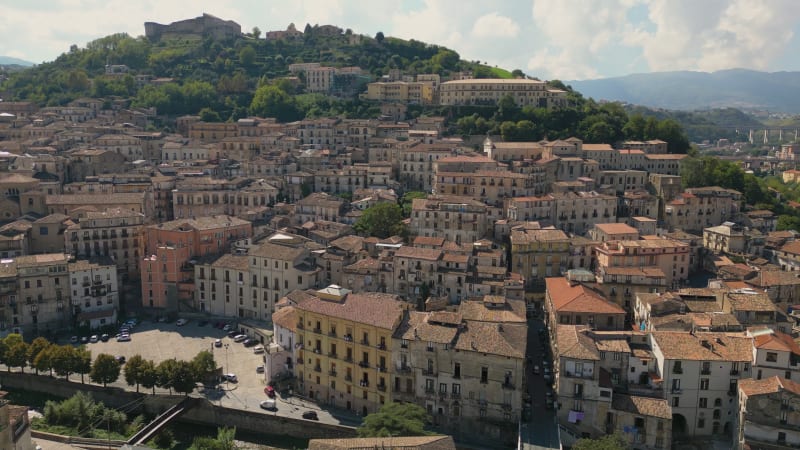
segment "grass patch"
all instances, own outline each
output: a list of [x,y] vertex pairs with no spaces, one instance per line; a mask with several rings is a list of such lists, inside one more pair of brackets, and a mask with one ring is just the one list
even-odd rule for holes
[[512,77],[512,73],[504,69],[496,67],[490,67],[492,74],[498,78],[509,79],[513,78]]
[[121,440],[123,441],[129,438],[125,436],[113,431],[109,433],[106,429],[102,429],[103,424],[98,424],[98,427],[80,435],[79,431],[83,431],[71,427],[60,425],[50,425],[42,418],[38,417],[31,420],[31,427],[35,430],[50,433],[66,436],[70,436],[91,438],[100,439]]

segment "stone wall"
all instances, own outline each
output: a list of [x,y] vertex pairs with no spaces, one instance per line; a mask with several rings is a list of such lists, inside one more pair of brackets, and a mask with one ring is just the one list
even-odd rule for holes
[[[267,414],[260,410],[241,410],[222,407],[203,399],[198,406],[191,409],[177,420],[181,422],[216,427],[235,427],[239,430],[257,434],[282,435],[306,439],[355,437],[355,428],[314,422],[312,427],[309,421]],[[112,407],[118,408],[137,400],[143,401],[139,411],[154,415],[160,414],[182,400],[183,396],[153,395],[128,391],[113,387],[104,388],[100,386],[67,381],[30,373],[16,373],[0,372],[0,384],[3,390],[20,389],[46,393],[58,397],[67,398],[79,391],[89,393],[94,399]]]

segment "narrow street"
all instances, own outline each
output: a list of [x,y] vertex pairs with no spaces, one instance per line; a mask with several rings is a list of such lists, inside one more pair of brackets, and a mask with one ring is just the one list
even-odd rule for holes
[[[522,449],[527,450],[560,449],[558,427],[554,409],[547,409],[547,392],[551,390],[549,384],[544,380],[543,361],[547,360],[552,370],[552,364],[545,350],[546,341],[539,340],[539,330],[546,329],[543,321],[537,317],[528,320],[528,332],[527,353],[530,362],[527,366],[526,378],[531,399],[531,411],[528,421],[522,423],[520,440]],[[534,365],[539,367],[539,374],[534,374],[533,369]]]

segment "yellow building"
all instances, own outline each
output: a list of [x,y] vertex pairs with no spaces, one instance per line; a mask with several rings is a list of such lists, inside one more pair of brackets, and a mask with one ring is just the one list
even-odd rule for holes
[[570,239],[563,230],[549,229],[536,229],[522,225],[511,230],[510,240],[511,244],[512,271],[520,274],[524,277],[527,287],[542,286],[546,277],[557,276],[569,269],[568,265],[570,244]]
[[367,92],[365,97],[367,100],[410,103],[423,104],[429,104],[433,103],[435,89],[433,83],[429,82],[413,82],[395,81],[393,82],[381,82],[369,83],[367,87]]
[[395,295],[382,293],[355,293],[334,284],[324,289],[312,292],[312,296],[297,305],[298,322],[297,327],[297,342],[303,346],[299,351],[296,371],[300,392],[321,403],[359,412],[364,415],[377,411],[384,402],[391,400],[391,339],[403,316],[403,310],[411,306]]

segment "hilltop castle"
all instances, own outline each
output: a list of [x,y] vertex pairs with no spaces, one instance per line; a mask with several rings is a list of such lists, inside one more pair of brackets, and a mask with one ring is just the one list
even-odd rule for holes
[[242,34],[240,25],[233,21],[226,21],[212,15],[204,13],[201,17],[174,22],[168,25],[159,24],[154,22],[145,22],[145,36],[152,41],[157,41],[165,37],[180,37],[189,35],[202,36],[211,36],[218,39],[235,37]]

